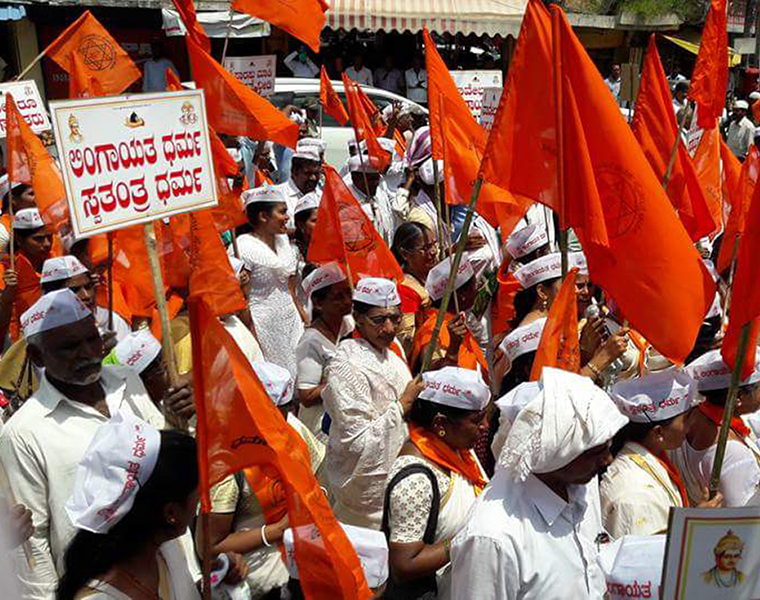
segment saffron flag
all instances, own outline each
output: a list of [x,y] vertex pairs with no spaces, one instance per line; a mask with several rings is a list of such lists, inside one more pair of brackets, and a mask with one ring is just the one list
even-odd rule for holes
[[[660,182],[654,174],[595,66],[578,40],[561,9],[552,5],[552,24],[558,44],[561,89],[562,141],[560,157],[569,176],[565,178],[563,215],[566,226],[574,228],[587,255],[591,278],[615,300],[624,316],[659,352],[676,363],[683,363],[692,349],[704,317],[714,299],[715,284],[674,211]],[[549,106],[537,104],[534,110],[556,114],[550,102]]]
[[676,154],[669,177],[666,190],[672,204],[691,239],[696,242],[717,229],[689,153],[681,138],[673,110],[670,89],[658,53],[654,34],[651,34],[644,62],[632,128],[642,150],[658,179],[664,181],[670,161],[674,144],[678,143]]
[[329,4],[324,0],[232,0],[231,9],[251,15],[271,23],[307,44],[313,51],[318,53],[320,48],[320,36],[326,20],[325,12],[329,9]]
[[211,54],[211,46],[210,41],[204,29],[198,21],[196,12],[193,0],[173,0],[173,4],[179,15],[187,31],[187,36],[192,38],[199,47],[204,51]]
[[721,355],[728,366],[733,370],[737,356],[738,345],[742,328],[749,323],[750,334],[749,342],[742,366],[741,376],[744,380],[751,374],[755,366],[756,351],[760,329],[760,288],[757,284],[757,262],[760,255],[760,186],[756,186],[754,192],[746,219],[747,223],[743,234],[740,239],[735,272],[732,288],[729,322],[721,350]]
[[[85,12],[44,50],[46,55],[78,80],[69,89],[94,91],[93,79],[100,88],[100,93],[91,95],[118,95],[141,77],[141,72],[121,47],[89,11]],[[75,64],[78,59],[80,64]]]
[[721,116],[725,106],[728,77],[728,65],[727,4],[727,0],[712,0],[705,22],[698,54],[690,82],[688,97],[697,104],[697,120],[700,128],[707,129],[714,127]]
[[78,52],[71,53],[71,69],[69,72],[69,98],[77,98],[101,96],[105,95],[101,85],[96,76],[85,66],[84,59]]
[[355,134],[357,142],[364,141],[366,144],[368,156],[373,167],[382,172],[386,169],[390,161],[390,154],[381,147],[377,139],[376,133],[364,104],[361,100],[359,84],[352,81],[343,72],[342,76],[350,118]]
[[247,304],[236,275],[233,270],[221,239],[215,227],[211,210],[188,213],[190,224],[190,254],[189,259],[190,273],[189,284],[190,298],[201,298],[215,316],[225,316],[246,308]]
[[317,215],[317,219],[308,252],[308,261],[314,263],[324,263],[335,261],[347,266],[354,282],[366,276],[386,278],[402,282],[404,275],[393,254],[378,233],[361,206],[348,189],[339,174],[330,165],[325,165],[325,185]]
[[341,125],[345,126],[350,118],[340,98],[334,89],[323,64],[320,73],[320,101],[324,111],[329,115],[336,119]]
[[711,129],[704,130],[693,158],[694,167],[701,186],[713,221],[719,230],[723,228],[723,201],[721,177],[720,143],[722,139],[717,125]]
[[552,305],[539,343],[531,370],[530,381],[535,381],[539,380],[544,367],[553,367],[576,373],[580,372],[580,351],[578,329],[578,313],[576,289],[576,278],[578,271],[577,267],[572,269],[565,278],[559,291]]
[[188,36],[186,43],[195,81],[199,87],[205,89],[206,109],[210,124],[216,131],[258,139],[272,140],[284,146],[295,147],[299,133],[299,127],[269,102],[250,89],[228,72]]
[[223,143],[211,128],[210,134],[211,138],[211,150],[218,194],[218,205],[210,209],[218,231],[221,232],[232,229],[247,223],[243,206],[240,196],[242,192],[242,186],[231,185],[229,180],[238,178],[239,166],[230,155]]
[[6,108],[7,148],[8,154],[7,165],[9,181],[13,184],[26,183],[34,187],[36,204],[44,221],[55,233],[68,223],[69,217],[66,193],[61,174],[54,160],[47,151],[39,138],[35,135],[18,110],[12,96],[9,92],[5,98]]
[[523,196],[542,203],[559,212],[557,189],[557,147],[555,102],[554,65],[551,23],[548,12],[540,0],[528,0],[519,36],[514,51],[505,85],[489,136],[480,172],[483,179],[511,192],[514,196]]
[[[475,120],[455,84],[429,33],[426,29],[424,33],[428,88],[432,152],[435,159],[444,161],[444,170],[446,202],[450,204],[468,205],[472,195],[475,181],[472,175],[478,171],[485,154],[489,135]],[[503,231],[511,231],[515,223],[527,210],[531,202],[526,199],[516,199],[508,192],[485,179],[482,185],[476,207],[477,211],[494,226],[501,226]]]
[[760,153],[753,144],[743,164],[742,162],[738,185],[734,190],[730,200],[730,209],[722,239],[716,267],[718,271],[722,272],[729,268],[733,258],[736,240],[745,232],[746,216],[755,191],[760,169]]
[[[190,322],[193,358],[193,373],[197,419],[198,456],[202,513],[210,512],[210,488],[225,478],[246,468],[270,466],[280,475],[290,526],[294,534],[295,557],[305,598],[366,599],[371,597],[360,563],[352,546],[333,514],[328,501],[310,468],[311,463],[305,443],[284,419],[234,340],[202,300],[195,298],[190,303]],[[322,545],[307,542],[315,527],[321,535]]]

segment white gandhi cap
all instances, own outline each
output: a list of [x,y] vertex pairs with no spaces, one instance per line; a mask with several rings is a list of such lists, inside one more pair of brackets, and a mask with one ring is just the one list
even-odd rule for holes
[[425,372],[422,376],[424,387],[419,395],[420,399],[443,405],[470,411],[479,411],[486,407],[491,397],[490,391],[478,371],[456,367],[445,367],[439,370]]

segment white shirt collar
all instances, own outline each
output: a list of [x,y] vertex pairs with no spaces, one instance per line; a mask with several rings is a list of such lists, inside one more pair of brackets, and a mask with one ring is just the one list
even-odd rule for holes
[[553,526],[559,516],[569,508],[571,512],[567,519],[577,521],[584,513],[587,506],[585,498],[585,486],[568,486],[569,503],[564,500],[532,473],[525,482],[525,493],[549,527]]
[[[35,396],[38,401],[46,409],[45,416],[49,415],[58,408],[62,401],[69,405],[83,410],[87,412],[93,411],[101,415],[93,407],[70,399],[65,396],[52,384],[43,372],[39,388]],[[126,380],[118,371],[103,367],[100,383],[106,395],[106,403],[111,414],[118,411],[124,399],[124,392],[126,388]]]

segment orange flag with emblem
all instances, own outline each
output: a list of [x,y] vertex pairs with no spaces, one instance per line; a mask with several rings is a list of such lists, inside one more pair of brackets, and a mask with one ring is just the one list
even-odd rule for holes
[[760,287],[757,283],[757,262],[760,255],[760,187],[756,185],[746,219],[746,227],[740,239],[734,278],[732,285],[731,303],[729,311],[729,321],[720,353],[728,366],[733,369],[737,358],[738,346],[742,328],[749,323],[750,335],[746,353],[742,365],[741,378],[745,379],[751,375],[755,366],[756,351],[760,332]]
[[349,120],[349,116],[338,95],[334,89],[323,64],[320,73],[320,101],[324,111],[329,115],[336,119],[341,125],[345,126]]
[[348,189],[340,176],[333,167],[325,164],[325,184],[308,253],[308,262],[324,264],[333,261],[348,265],[354,283],[365,276],[389,278],[400,283],[404,279],[404,274],[390,250],[373,225],[361,206]]
[[696,62],[691,76],[688,98],[697,103],[697,120],[700,128],[709,129],[715,126],[717,121],[722,115],[725,106],[728,77],[728,64],[729,60],[728,49],[727,18],[727,0],[712,0],[702,32],[702,37]]
[[[468,205],[473,192],[474,182],[473,174],[478,172],[486,152],[488,134],[475,120],[455,84],[428,31],[424,30],[426,65],[428,76],[428,91],[432,152],[435,159],[444,161],[444,174],[446,202],[450,204]],[[476,207],[477,211],[494,226],[501,226],[504,231],[510,231],[529,206],[531,202],[516,199],[508,192],[484,179]]]
[[[566,227],[572,227],[578,236],[588,259],[591,278],[615,300],[625,318],[663,355],[682,364],[691,351],[704,318],[714,298],[715,284],[674,211],[660,181],[656,177],[595,66],[576,36],[561,9],[552,5],[551,10],[558,56],[561,106],[562,143],[559,156],[568,175],[564,180],[562,219]],[[556,114],[555,106],[536,104],[534,110]]]
[[672,107],[671,92],[658,53],[654,35],[652,33],[645,57],[632,126],[636,138],[650,165],[660,181],[664,181],[670,161],[674,144],[678,141],[676,157],[671,170],[666,190],[672,204],[692,240],[696,241],[710,234],[717,229],[689,153],[678,132],[678,127]]
[[[91,95],[118,95],[141,77],[141,72],[118,43],[89,11],[85,12],[45,49],[45,54],[78,81],[70,84],[70,90],[89,90]],[[96,85],[100,87],[100,93],[93,93]]]
[[211,53],[211,46],[210,41],[204,29],[198,21],[196,12],[193,0],[173,0],[173,4],[179,15],[187,31],[187,36],[192,38],[199,47],[207,53]]
[[190,274],[189,282],[190,298],[202,298],[212,312],[217,316],[232,314],[248,306],[221,239],[215,227],[211,210],[188,213],[190,225],[190,254],[189,258]]
[[735,190],[730,200],[731,209],[726,224],[725,230],[722,238],[720,250],[716,267],[718,271],[722,272],[730,267],[734,252],[736,240],[745,232],[746,216],[753,198],[760,171],[760,153],[753,144],[742,166],[738,186]]
[[696,170],[698,179],[704,193],[711,216],[718,229],[723,229],[723,199],[721,179],[721,169],[720,148],[721,136],[717,126],[703,132],[693,159],[693,163]]
[[246,86],[227,71],[189,36],[186,40],[188,53],[192,67],[194,78],[199,88],[204,88],[207,114],[211,126],[217,131],[229,134],[274,141],[284,146],[295,147],[299,134],[299,126],[288,118],[268,101]]
[[48,152],[39,138],[35,135],[18,110],[11,94],[7,93],[5,98],[6,108],[7,151],[8,155],[7,164],[9,181],[13,184],[26,183],[34,187],[36,204],[44,221],[56,233],[68,222],[69,217],[66,193],[61,174],[53,158]]
[[[197,420],[198,456],[202,513],[211,511],[210,487],[248,467],[266,467],[278,474],[282,489],[277,496],[283,498],[294,537],[295,558],[304,594],[306,598],[365,599],[372,597],[355,551],[332,512],[329,503],[313,473],[308,449],[302,438],[287,424],[235,341],[201,299],[195,297],[190,303],[190,325],[192,340],[193,374]],[[313,543],[321,537],[321,544]]]
[[580,372],[580,347],[579,342],[576,285],[577,268],[573,268],[564,280],[560,289],[552,305],[539,343],[531,370],[530,381],[535,381],[539,380],[544,367],[553,367],[576,373]]
[[329,4],[324,0],[233,0],[231,8],[239,12],[243,12],[266,21],[285,31],[308,45],[313,51],[318,53],[320,48],[320,36],[326,20],[325,12],[329,9]]
[[342,76],[348,107],[348,111],[357,141],[362,141],[366,142],[367,152],[372,166],[382,172],[390,163],[390,154],[381,147],[377,139],[377,135],[360,95],[360,85],[350,80],[344,72]]
[[98,79],[85,65],[83,56],[77,52],[73,52],[70,57],[71,59],[71,69],[69,72],[69,98],[74,98],[93,97],[106,95]]

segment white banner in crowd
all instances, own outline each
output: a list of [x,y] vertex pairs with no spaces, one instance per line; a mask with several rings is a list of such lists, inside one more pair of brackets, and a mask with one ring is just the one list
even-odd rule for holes
[[471,70],[469,71],[451,71],[450,73],[458,89],[471,111],[476,120],[480,121],[481,110],[483,99],[483,93],[484,89],[493,88],[503,88],[502,72],[498,70]]
[[263,56],[233,57],[226,57],[224,63],[224,68],[248,87],[263,97],[267,97],[273,94],[275,89],[276,55],[265,55]]
[[35,80],[25,80],[0,84],[0,119],[0,138],[6,138],[6,117],[5,96],[7,92],[11,94],[21,114],[34,133],[38,134],[50,130],[51,126],[36,84]]
[[495,88],[484,88],[480,116],[480,123],[486,130],[490,130],[493,125],[495,117],[502,94],[503,88],[499,87]]
[[217,197],[203,90],[184,90],[183,91],[51,102],[50,107],[67,195],[74,235],[79,238],[217,205]]
[[607,599],[612,600],[625,600],[629,598],[657,598],[660,584],[665,551],[666,535],[640,536],[629,535],[607,544],[601,545],[597,561],[605,576],[607,585]]

